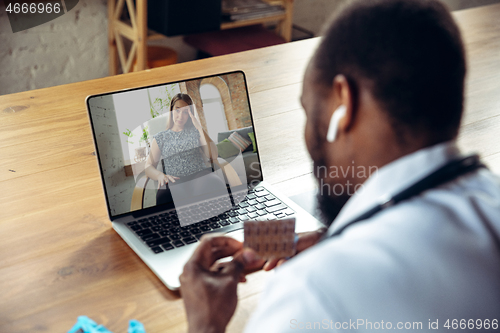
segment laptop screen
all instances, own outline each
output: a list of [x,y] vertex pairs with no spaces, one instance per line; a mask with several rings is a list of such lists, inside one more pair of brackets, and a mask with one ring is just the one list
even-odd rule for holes
[[218,198],[221,209],[240,199],[235,195],[247,190],[247,185],[262,181],[262,175],[245,77],[243,72],[232,72],[218,75],[92,96],[86,100],[102,179],[110,217],[115,218],[128,213],[158,208],[181,207],[204,200]]

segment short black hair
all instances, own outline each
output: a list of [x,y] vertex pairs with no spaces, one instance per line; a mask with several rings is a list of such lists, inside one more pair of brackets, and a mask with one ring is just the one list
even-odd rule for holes
[[331,87],[335,76],[340,73],[346,76],[351,87],[355,92],[361,80],[369,82],[372,94],[389,116],[393,128],[401,140],[424,135],[430,140],[429,144],[452,139],[457,136],[463,110],[464,82],[466,71],[465,53],[459,30],[446,7],[438,1],[428,0],[361,0],[347,7],[336,16],[326,28],[323,39],[317,49],[312,62],[316,82]]

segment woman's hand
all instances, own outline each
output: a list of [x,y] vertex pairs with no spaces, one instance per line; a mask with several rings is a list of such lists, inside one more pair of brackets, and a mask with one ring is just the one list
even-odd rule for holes
[[171,182],[175,183],[175,179],[179,179],[179,177],[172,176],[170,175],[166,175],[162,173],[160,173],[157,178],[156,180],[158,181],[158,188],[159,188],[170,182]]
[[191,108],[189,111],[189,116],[190,116],[193,123],[193,124],[198,131],[200,135],[200,146],[203,152],[208,159],[212,161],[217,160],[218,152],[217,148],[215,145],[208,136],[203,129],[200,123],[194,115],[194,114]]
[[192,109],[190,108],[188,112],[193,124],[198,131],[202,131],[203,130],[201,125],[197,118],[195,117]]

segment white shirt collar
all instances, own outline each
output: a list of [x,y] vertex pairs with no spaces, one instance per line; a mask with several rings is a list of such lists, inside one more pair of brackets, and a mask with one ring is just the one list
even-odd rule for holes
[[450,141],[419,150],[415,152],[402,157],[384,166],[370,176],[363,185],[347,202],[328,230],[328,235],[332,234],[339,229],[352,220],[376,205],[385,201],[402,190],[408,187],[439,167],[445,164],[450,160],[460,155],[460,152],[456,145],[456,141]]

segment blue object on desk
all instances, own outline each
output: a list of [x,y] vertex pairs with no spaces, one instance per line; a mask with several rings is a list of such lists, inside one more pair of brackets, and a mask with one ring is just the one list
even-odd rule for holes
[[86,316],[79,316],[77,320],[77,323],[67,332],[70,333],[113,333],[107,329],[102,325],[99,325],[92,320]]
[[146,333],[146,332],[142,323],[138,321],[133,319],[134,320],[130,320],[129,323],[128,333]]
[[[113,333],[110,331],[102,325],[99,325],[91,319],[86,316],[79,316],[76,323],[67,333]],[[136,320],[130,320],[129,322],[128,333],[146,333],[143,324]]]

